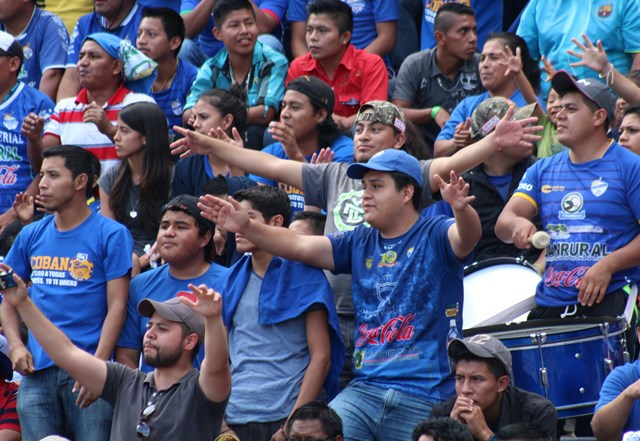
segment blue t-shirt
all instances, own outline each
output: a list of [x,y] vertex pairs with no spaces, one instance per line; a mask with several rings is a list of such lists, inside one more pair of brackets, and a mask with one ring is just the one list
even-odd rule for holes
[[[585,66],[569,66],[580,60],[566,53],[567,49],[577,49],[571,39],[576,37],[582,42],[580,35],[585,33],[594,43],[600,39],[609,60],[623,75],[630,70],[632,63],[632,55],[640,51],[640,3],[636,0],[530,0],[524,10],[516,33],[524,39],[534,59],[540,59],[542,55],[551,60],[556,70],[564,69],[569,71],[578,78],[596,77],[595,73]],[[547,96],[551,83],[543,81],[541,85],[543,96]]]
[[436,46],[434,34],[434,22],[437,11],[442,4],[453,2],[469,5],[473,8],[478,30],[478,38],[477,47],[482,48],[489,34],[493,32],[498,32],[502,31],[503,7],[504,0],[456,0],[452,1],[432,0],[421,0],[424,6],[423,11],[421,31],[421,41],[420,50],[432,48]]
[[190,63],[178,59],[178,68],[174,77],[170,88],[160,92],[151,92],[151,96],[163,111],[167,117],[169,130],[169,135],[175,135],[173,125],[182,126],[182,120],[183,108],[192,85],[196,78],[198,69]]
[[[303,191],[284,183],[271,180],[251,174],[250,178],[257,182],[262,184],[280,188],[287,193],[291,202],[291,216],[293,217],[296,213],[304,210],[304,195]],[[339,136],[330,147],[334,153],[334,162],[341,162],[349,164],[353,161],[353,139],[343,136]],[[261,151],[268,153],[281,159],[289,159],[281,143],[277,142],[266,147]],[[307,162],[311,160],[312,154],[306,157]]]
[[[640,360],[617,367],[607,376],[600,391],[600,397],[595,409],[596,412],[607,404],[614,400],[628,387],[640,379]],[[640,430],[640,401],[634,400],[628,417],[622,432]]]
[[[25,29],[16,39],[23,47],[24,62],[17,79],[32,87],[38,89],[42,75],[45,70],[54,68],[65,69],[69,40],[69,36],[65,25],[58,16],[36,7],[29,23]],[[0,22],[0,30],[5,31],[4,25]]]
[[[282,38],[283,30],[282,22],[287,11],[287,0],[254,0],[253,2],[262,10],[277,20],[278,23],[272,31],[271,34],[280,39]],[[196,39],[201,49],[209,58],[215,56],[224,46],[222,42],[213,36],[213,29],[215,25],[212,15],[208,22]],[[180,14],[183,15],[192,12],[201,0],[182,0]]]
[[[577,303],[578,290],[576,286],[590,267],[607,255],[625,246],[640,233],[640,178],[640,157],[612,141],[611,145],[601,159],[579,164],[572,163],[568,150],[540,160],[528,169],[512,197],[520,197],[530,202],[539,213],[544,230],[550,234],[551,242],[547,249],[545,274],[536,291],[536,304],[545,307],[559,307]],[[607,292],[615,291],[631,281],[640,281],[640,268],[634,267],[613,273]]]
[[[171,275],[168,264],[164,265],[141,274],[131,280],[126,319],[122,332],[117,342],[117,346],[134,349],[141,351],[147,324],[149,319],[140,315],[137,309],[140,300],[147,299],[162,302],[174,297],[180,292],[190,292],[188,284],[200,285],[204,284],[215,289],[220,289],[217,285],[218,279],[227,269],[211,262],[209,269],[201,276],[191,279],[179,279]],[[204,357],[204,347],[202,346],[194,361],[194,367],[199,368]],[[154,369],[141,361],[140,368],[143,372],[149,372]]]
[[[436,141],[443,140],[451,140],[454,136],[456,126],[464,121],[471,116],[476,107],[485,100],[491,97],[487,91],[480,94],[468,97],[462,100],[454,109],[450,118],[437,136]],[[513,102],[516,106],[521,107],[527,105],[526,101],[519,89],[516,90],[508,99]],[[545,103],[538,97],[538,105],[542,106],[543,111],[546,107]]]
[[142,8],[147,7],[151,7],[158,8],[162,7],[171,9],[177,12],[181,11],[180,10],[181,4],[181,0],[136,0],[137,2]]
[[[69,231],[59,231],[55,225],[55,216],[46,216],[41,220],[28,225],[19,233],[5,260],[22,279],[31,281],[30,298],[47,318],[63,332],[79,348],[91,354],[96,351],[107,312],[107,282],[128,275],[131,269],[131,258],[133,250],[133,242],[127,229],[115,221],[98,214],[91,213],[83,223]],[[32,354],[36,371],[55,365],[30,331],[28,347]]]
[[0,214],[12,208],[16,193],[25,191],[35,176],[30,164],[27,154],[27,140],[21,133],[22,122],[27,115],[32,112],[48,120],[53,112],[54,104],[48,96],[41,92],[18,81],[14,88],[0,105],[0,115],[2,115],[2,123],[0,127]]
[[355,314],[355,343],[352,366],[353,381],[360,381],[386,389],[392,388],[430,402],[444,401],[455,393],[447,353],[447,335],[450,329],[450,320],[456,318],[458,336],[462,330],[461,313],[463,305],[463,262],[457,259],[448,240],[448,230],[454,220],[440,218],[419,218],[408,232],[398,238],[384,239],[376,229],[361,225],[348,232],[337,232],[330,236],[336,273],[352,274],[352,291]]
[[142,7],[135,3],[132,9],[119,26],[114,29],[108,29],[105,18],[94,12],[81,16],[72,33],[67,53],[66,67],[75,67],[77,63],[80,50],[83,43],[87,36],[93,33],[102,32],[110,33],[124,40],[129,41],[134,47],[137,39],[138,30],[142,16]]

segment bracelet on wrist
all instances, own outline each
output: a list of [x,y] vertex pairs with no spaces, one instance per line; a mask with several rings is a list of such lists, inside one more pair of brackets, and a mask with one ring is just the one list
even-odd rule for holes
[[614,67],[612,63],[609,63],[607,72],[604,74],[600,73],[598,74],[599,78],[604,79],[607,86],[612,86],[614,81]]
[[431,112],[431,117],[434,121],[435,120],[437,113],[443,108],[440,106],[433,106]]

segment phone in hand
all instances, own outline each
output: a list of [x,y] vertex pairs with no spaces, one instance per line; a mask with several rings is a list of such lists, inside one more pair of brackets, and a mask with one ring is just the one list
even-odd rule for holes
[[13,278],[13,271],[11,270],[9,271],[4,271],[0,272],[0,290],[5,290],[16,286],[17,285]]

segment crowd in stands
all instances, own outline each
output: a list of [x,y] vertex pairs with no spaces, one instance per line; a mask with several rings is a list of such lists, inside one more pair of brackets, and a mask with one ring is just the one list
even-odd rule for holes
[[[512,259],[540,277],[527,320],[552,320],[556,325],[613,316],[623,322],[626,360],[606,378],[587,433],[601,440],[620,440],[626,432],[640,431],[640,373],[636,284],[640,279],[640,8],[638,0],[348,0],[0,0],[0,319],[0,440],[48,440],[367,441],[549,441],[577,433],[572,422],[562,425],[555,403],[520,384],[508,346],[493,334],[463,327],[465,266],[498,258]],[[538,248],[533,238],[536,232],[547,231],[549,244]]]

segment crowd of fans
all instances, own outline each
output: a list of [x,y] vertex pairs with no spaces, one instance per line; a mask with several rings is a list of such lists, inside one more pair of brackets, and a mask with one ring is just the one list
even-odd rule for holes
[[[606,378],[598,404],[584,404],[595,438],[611,441],[640,428],[640,372],[637,357],[637,283],[640,275],[640,4],[635,0],[608,1],[256,0],[132,0],[76,1],[7,0],[0,2],[0,283],[2,289],[0,351],[0,439],[278,441],[445,441],[550,440],[575,433],[575,420],[559,424],[555,404],[519,384],[508,347],[495,336],[463,326],[465,265],[499,257],[514,260],[542,277],[528,318],[576,323],[585,318],[613,317],[623,322],[626,362]],[[541,229],[551,236],[548,247],[532,246],[532,236]]]

